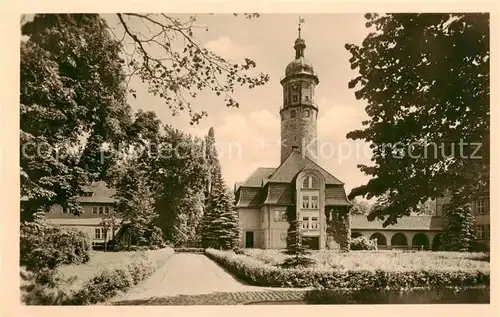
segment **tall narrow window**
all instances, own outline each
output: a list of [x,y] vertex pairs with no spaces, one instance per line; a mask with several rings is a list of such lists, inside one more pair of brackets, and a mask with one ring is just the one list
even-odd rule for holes
[[484,225],[479,225],[477,226],[476,227],[476,238],[479,240],[483,240],[485,238]]
[[311,199],[311,208],[316,209],[318,208],[318,196],[312,196]]
[[104,212],[105,214],[109,214],[109,207],[104,207]]
[[[310,112],[311,111],[307,110],[305,112],[305,117],[309,117],[310,116]],[[307,96],[306,99],[307,101]]]
[[309,229],[309,217],[305,216],[307,217],[303,217],[302,222],[302,228],[307,229]]
[[103,207],[99,207],[99,214],[103,214]]
[[478,199],[476,202],[476,213],[479,214],[484,214],[485,212],[485,200],[483,199]]
[[295,110],[291,110],[291,118],[295,118],[296,116],[296,111]]
[[98,240],[101,239],[101,228],[95,228],[94,238]]
[[318,227],[318,218],[316,217],[312,217],[311,220],[311,229],[317,229]]
[[309,197],[307,196],[303,196],[302,199],[302,208],[307,208],[308,204]]

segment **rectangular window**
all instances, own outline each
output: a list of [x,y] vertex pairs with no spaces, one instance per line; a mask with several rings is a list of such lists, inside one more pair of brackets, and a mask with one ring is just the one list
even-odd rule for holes
[[311,229],[318,229],[318,218],[316,217],[312,217],[311,220]]
[[316,209],[318,208],[318,196],[312,196],[311,199],[311,208]]
[[104,207],[104,212],[105,214],[109,214],[109,207]]
[[93,207],[92,209],[92,213],[95,214],[99,213],[98,212],[98,207]]
[[482,199],[478,199],[476,202],[476,213],[479,214],[484,214],[485,212],[485,207],[484,200]]
[[67,207],[62,207],[62,213],[65,214],[69,213],[69,211]]
[[302,203],[302,208],[306,208],[307,210],[309,207],[309,196],[303,196]]
[[95,231],[94,238],[99,240],[99,238],[100,240],[102,236],[101,233],[101,228],[95,228]]
[[479,225],[477,226],[476,227],[476,238],[479,240],[483,240],[485,238],[484,225]]
[[305,229],[309,229],[309,217],[303,217],[302,220],[302,228]]
[[103,214],[103,207],[99,207],[99,214]]

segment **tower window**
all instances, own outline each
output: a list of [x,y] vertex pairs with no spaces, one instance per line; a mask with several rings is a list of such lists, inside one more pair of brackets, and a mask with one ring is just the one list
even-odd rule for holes
[[292,97],[292,101],[295,102],[299,101],[298,100],[298,95],[293,95]]
[[296,117],[296,112],[297,111],[293,110],[291,112],[291,117],[294,118]]
[[310,112],[311,111],[307,110],[305,112],[305,117],[309,117],[310,116]]
[[305,100],[308,101],[309,101],[309,97],[307,96],[305,96]]

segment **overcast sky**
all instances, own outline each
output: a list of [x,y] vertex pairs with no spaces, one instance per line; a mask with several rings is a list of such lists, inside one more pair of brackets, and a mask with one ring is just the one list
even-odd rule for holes
[[[208,27],[208,31],[201,29],[195,33],[199,43],[226,58],[241,62],[247,56],[256,62],[258,71],[270,74],[270,82],[264,86],[253,89],[239,88],[234,95],[240,104],[238,109],[225,107],[224,100],[205,93],[192,102],[196,109],[205,108],[209,114],[198,126],[190,127],[188,115],[174,117],[161,99],[148,94],[147,87],[135,81],[138,98],[129,100],[134,109],[154,110],[163,123],[196,135],[205,135],[210,127],[214,127],[224,176],[229,186],[233,187],[235,181],[243,181],[257,167],[277,167],[280,162],[280,149],[277,142],[280,136],[279,108],[282,104],[282,88],[278,81],[284,76],[285,66],[294,59],[293,43],[297,36],[298,15],[280,14],[266,14],[251,20],[230,15],[217,14],[213,15],[198,15],[197,24]],[[368,146],[345,139],[348,132],[361,127],[361,122],[367,119],[364,102],[355,99],[353,90],[348,90],[347,83],[358,74],[350,68],[350,53],[343,48],[346,43],[360,44],[368,33],[362,14],[319,14],[315,15],[303,15],[302,37],[306,42],[305,57],[312,62],[320,80],[315,93],[315,101],[319,108],[318,136],[325,155],[319,158],[320,165],[346,184],[347,191],[364,183],[369,179],[357,169],[357,164],[368,163],[370,159],[363,151]],[[354,153],[348,156],[348,145],[353,153],[357,146],[359,154]],[[268,143],[262,148],[261,138],[267,139]],[[114,22],[114,17],[109,15],[108,20]],[[187,21],[187,16],[176,16]]]

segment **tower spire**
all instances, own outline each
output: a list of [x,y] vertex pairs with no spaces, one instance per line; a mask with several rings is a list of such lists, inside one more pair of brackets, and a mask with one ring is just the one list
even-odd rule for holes
[[301,39],[301,24],[305,22],[305,20],[299,16],[298,31],[298,38]]
[[301,26],[305,21],[304,19],[299,16],[298,31],[298,38],[296,39],[294,47],[296,52],[295,57],[295,59],[298,59],[304,56],[305,42],[301,37]]

